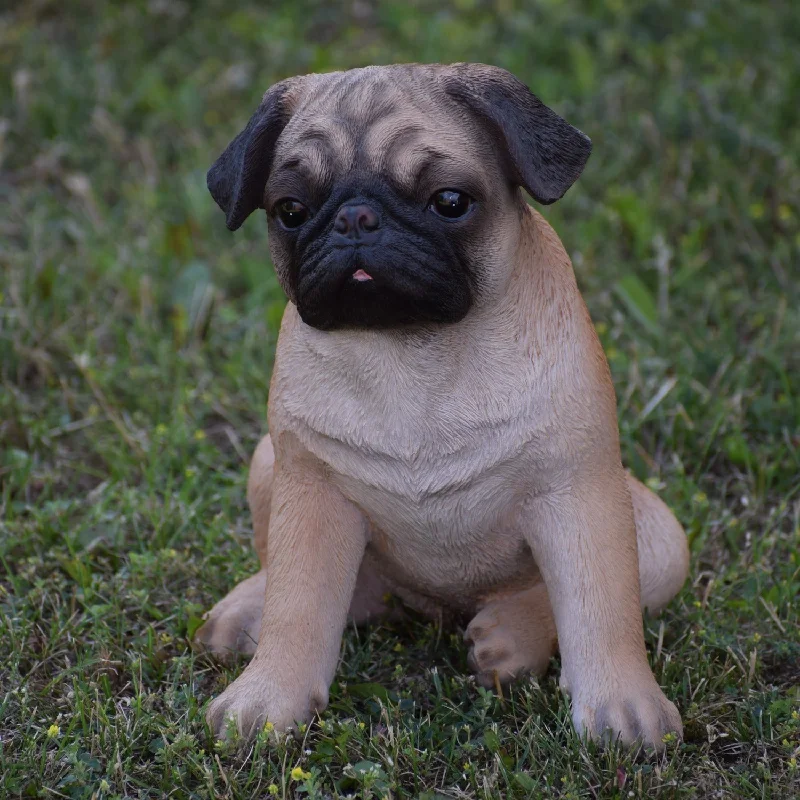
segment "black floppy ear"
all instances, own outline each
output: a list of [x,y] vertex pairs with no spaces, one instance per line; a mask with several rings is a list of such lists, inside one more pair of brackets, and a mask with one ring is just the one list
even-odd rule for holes
[[515,173],[515,179],[534,199],[543,204],[550,204],[561,198],[580,175],[591,153],[591,141],[586,135],[569,124],[541,102],[528,88],[508,71],[487,64],[453,64],[442,75],[443,88],[454,99],[467,106],[488,125],[493,132],[504,144]]
[[264,188],[271,168],[277,139],[287,123],[291,115],[287,107],[286,94],[293,80],[289,79],[276,84],[269,89],[258,108],[245,127],[231,142],[207,173],[207,186],[213,198],[226,215],[226,225],[232,231],[237,230],[251,213],[262,205]]

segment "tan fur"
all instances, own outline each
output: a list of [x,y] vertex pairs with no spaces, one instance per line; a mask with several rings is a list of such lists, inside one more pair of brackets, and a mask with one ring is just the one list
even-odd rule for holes
[[[270,392],[269,431],[255,453],[248,490],[262,570],[213,608],[197,637],[213,651],[257,649],[249,666],[209,708],[208,721],[221,735],[230,716],[247,735],[266,719],[285,729],[325,706],[347,615],[359,622],[382,614],[387,589],[423,612],[473,615],[466,632],[479,682],[486,685],[545,670],[558,642],[562,658],[562,681],[571,693],[576,727],[598,737],[606,733],[660,747],[665,732],[682,730],[677,710],[663,695],[648,666],[643,639],[641,606],[657,612],[681,587],[688,571],[688,552],[682,528],[661,500],[622,470],[615,399],[607,363],[575,281],[570,261],[553,229],[513,191],[504,192],[495,162],[475,161],[474,132],[467,123],[454,125],[445,150],[461,136],[466,143],[457,151],[497,193],[499,208],[487,247],[491,285],[480,303],[459,323],[394,332],[367,330],[320,331],[303,324],[290,302],[282,324]],[[324,123],[324,84],[316,84],[317,106],[307,99],[291,122],[296,133]],[[446,121],[420,115],[416,105],[400,104],[400,112],[422,132],[409,137],[429,135]],[[291,156],[292,145],[280,146],[276,164]],[[336,133],[338,153],[349,151],[346,136]],[[263,605],[259,636],[253,610]],[[396,125],[375,132],[380,140]],[[413,167],[402,158],[404,175]]]

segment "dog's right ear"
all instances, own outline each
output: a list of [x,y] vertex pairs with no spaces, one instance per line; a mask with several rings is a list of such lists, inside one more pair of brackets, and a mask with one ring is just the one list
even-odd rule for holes
[[232,141],[207,172],[207,186],[213,198],[226,215],[226,226],[232,231],[237,230],[252,212],[262,206],[264,190],[272,164],[277,140],[291,116],[292,97],[300,79],[291,78],[273,85],[264,96],[260,105],[245,127]]

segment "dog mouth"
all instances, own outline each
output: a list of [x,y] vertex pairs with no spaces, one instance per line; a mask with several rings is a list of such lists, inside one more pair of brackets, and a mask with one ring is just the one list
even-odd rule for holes
[[304,323],[321,330],[333,330],[343,328],[363,328],[384,329],[425,322],[456,322],[466,314],[471,302],[469,286],[434,254],[423,248],[375,246],[352,248],[328,248],[322,241],[300,267],[295,290],[298,310]]

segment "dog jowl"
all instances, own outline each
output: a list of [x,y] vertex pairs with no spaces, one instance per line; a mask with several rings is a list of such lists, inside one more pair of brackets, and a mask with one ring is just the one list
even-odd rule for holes
[[196,638],[212,651],[254,654],[243,674],[209,707],[208,721],[221,736],[231,717],[246,736],[267,721],[289,730],[326,706],[345,623],[365,623],[389,613],[387,592],[422,612],[465,619],[470,666],[483,686],[545,671],[558,648],[578,731],[661,747],[665,733],[681,731],[680,717],[655,681],[646,659],[641,609],[657,612],[679,591],[688,572],[688,551],[682,527],[660,499],[623,470],[614,395],[608,366],[574,277],[569,258],[555,233],[523,196],[545,205],[558,200],[578,178],[590,154],[590,142],[505,70],[479,64],[378,66],[288,79],[270,88],[252,119],[209,170],[208,187],[234,231],[258,208],[266,210],[271,257],[289,301],[281,328],[269,397],[269,428],[252,461],[248,490],[261,568],[213,608]]

